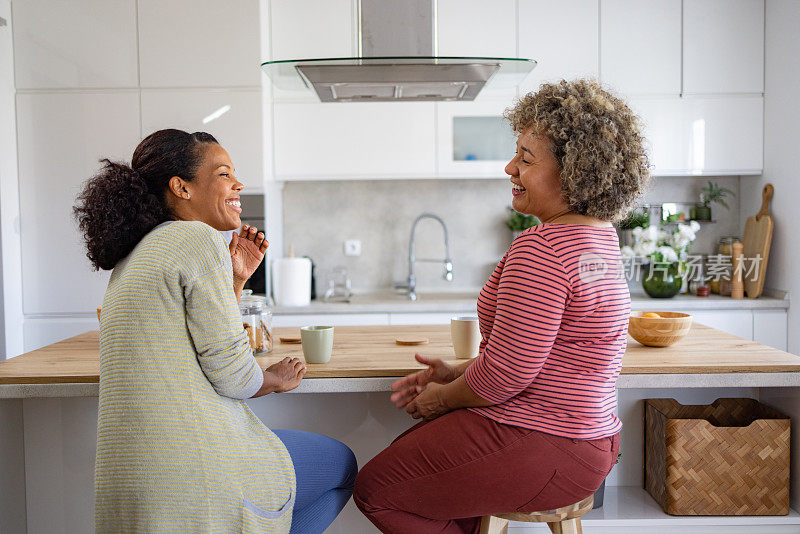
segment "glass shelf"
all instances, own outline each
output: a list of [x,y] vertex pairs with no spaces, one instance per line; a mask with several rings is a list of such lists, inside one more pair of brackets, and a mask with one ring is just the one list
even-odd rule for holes
[[[651,221],[660,219],[663,224],[675,224],[680,223],[687,224],[692,221],[690,214],[695,205],[694,203],[676,202],[670,202],[659,204],[648,204],[641,207],[642,210],[650,214]],[[676,214],[684,214],[684,220],[674,221],[669,221],[668,218]],[[710,220],[694,220],[700,224],[711,224],[716,223],[716,219]]]

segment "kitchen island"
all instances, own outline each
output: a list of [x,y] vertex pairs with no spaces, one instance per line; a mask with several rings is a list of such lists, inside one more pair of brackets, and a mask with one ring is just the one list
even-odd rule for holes
[[[93,529],[93,467],[96,433],[99,349],[97,332],[90,332],[0,363],[0,420],[3,430],[0,446],[2,502],[0,506],[0,525],[13,532],[66,532],[87,532]],[[583,523],[592,532],[762,532],[800,532],[800,516],[795,512],[783,517],[673,517],[665,515],[642,489],[642,398],[673,397],[685,404],[708,403],[719,397],[743,396],[759,399],[793,417],[800,417],[800,357],[697,324],[685,339],[669,348],[646,348],[630,339],[618,385],[619,415],[624,424],[621,439],[622,460],[608,478],[605,506],[592,512]],[[388,401],[388,386],[397,378],[422,367],[412,358],[415,351],[452,360],[449,327],[441,325],[409,326],[336,327],[334,354],[329,364],[310,365],[302,385],[290,394],[274,395],[247,401],[255,413],[270,427],[299,429],[324,433],[351,445],[362,465],[414,422]],[[376,532],[350,503],[328,533]],[[262,367],[285,356],[301,356],[301,346],[276,343],[273,354],[259,358]],[[411,333],[428,338],[430,343],[417,347],[397,346],[394,338]],[[514,532],[540,532],[536,526],[512,525]],[[278,328],[273,336],[297,334],[296,328]],[[795,465],[791,476],[796,488],[800,475]],[[792,495],[792,508],[798,509],[798,496]],[[794,434],[793,447],[799,446]]]

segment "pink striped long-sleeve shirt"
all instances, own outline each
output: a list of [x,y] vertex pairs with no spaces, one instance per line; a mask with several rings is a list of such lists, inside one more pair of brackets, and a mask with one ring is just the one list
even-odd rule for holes
[[570,438],[594,439],[616,434],[623,425],[613,413],[616,406],[615,386],[626,345],[631,298],[621,268],[617,233],[612,227],[595,227],[582,225],[542,224],[523,232],[512,244],[479,295],[478,310],[482,339],[479,356],[465,372],[466,382],[476,394],[497,404],[470,409],[499,422]]

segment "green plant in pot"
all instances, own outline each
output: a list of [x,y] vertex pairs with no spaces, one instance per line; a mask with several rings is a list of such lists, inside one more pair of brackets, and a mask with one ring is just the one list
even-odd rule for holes
[[617,224],[618,229],[623,230],[632,230],[639,227],[643,228],[649,226],[650,222],[650,217],[649,213],[639,210],[632,210],[626,217]]
[[700,202],[692,209],[691,217],[693,220],[704,221],[712,221],[711,203],[717,203],[728,209],[730,209],[725,200],[728,195],[732,196],[736,194],[731,190],[720,186],[713,182],[709,181],[707,186],[702,188],[700,196]]
[[650,216],[648,212],[640,209],[634,209],[623,219],[616,224],[618,234],[621,245],[633,245],[633,240],[632,231],[636,228],[644,228],[649,226],[650,220]]
[[513,238],[515,238],[523,231],[533,226],[540,224],[541,222],[536,216],[523,214],[516,211],[510,206],[506,210],[510,213],[505,221],[506,226],[512,231]]
[[683,279],[686,272],[686,267],[685,263],[691,243],[696,239],[696,233],[701,226],[696,222],[692,221],[688,224],[679,224],[670,231],[663,227],[651,225],[645,228],[637,228],[632,231],[634,239],[634,246],[622,246],[621,251],[621,256],[626,259],[643,260],[642,287],[649,296],[655,298],[667,298],[672,297],[680,292],[683,286]]

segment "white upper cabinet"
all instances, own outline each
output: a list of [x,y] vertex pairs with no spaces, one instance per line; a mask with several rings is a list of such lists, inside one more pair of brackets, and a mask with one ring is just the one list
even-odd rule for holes
[[354,4],[352,0],[270,0],[271,60],[280,60],[318,58],[349,57],[356,56],[354,45],[356,40]]
[[521,94],[534,90],[544,81],[555,81],[585,76],[598,76],[598,29],[599,23],[598,0],[519,0],[518,29],[519,56],[539,61],[538,65],[528,76],[520,88]]
[[516,21],[516,0],[497,0],[490,2],[483,0],[439,0],[437,20],[438,36],[438,52],[440,56],[464,56],[517,58]]
[[[356,12],[354,0],[271,0],[269,16],[269,53],[263,60],[286,60],[316,58],[353,57],[357,56],[357,37]],[[318,98],[311,90],[304,92],[285,90],[271,86],[274,101],[318,102]]]
[[407,178],[430,178],[436,175],[435,146],[435,112],[433,103],[287,103],[274,104],[274,173],[277,180],[299,180]]
[[48,0],[13,1],[15,72],[15,80],[17,89],[70,88],[112,88],[137,86],[136,15],[135,1],[86,0],[79,2],[57,2]]
[[764,65],[764,0],[685,0],[683,15],[683,93],[688,94],[763,93]]
[[682,138],[689,140],[687,163],[689,174],[723,175],[732,174],[760,174],[763,167],[763,98],[759,95],[748,96],[689,98],[684,99],[682,119]]
[[[758,174],[763,167],[763,100],[764,0],[494,0],[438,0],[436,17],[438,53],[443,56],[487,56],[531,58],[539,63],[518,89],[486,89],[474,102],[401,104],[395,103],[320,104],[312,93],[285,92],[271,87],[272,131],[267,130],[275,160],[266,164],[278,180],[309,179],[504,177],[503,168],[513,150],[513,137],[500,115],[515,97],[537,89],[542,82],[595,76],[630,103],[644,121],[654,175],[725,175]],[[271,0],[267,11],[271,59],[309,58],[357,55],[357,4],[355,0]],[[308,140],[320,140],[309,147]]]
[[630,98],[627,103],[640,118],[643,124],[644,134],[647,141],[652,175],[675,175],[688,174],[686,165],[687,141],[682,135],[682,99],[677,96],[660,98]]
[[66,313],[93,313],[103,300],[109,272],[95,272],[85,256],[86,249],[73,218],[72,208],[83,184],[101,167],[100,158],[129,162],[139,139],[139,96],[137,91],[116,91],[110,92],[63,92],[24,94],[17,95],[17,105],[23,300],[25,314]]
[[211,133],[228,152],[235,167],[235,175],[245,186],[244,193],[254,193],[263,191],[262,174],[262,153],[261,94],[259,89],[225,90],[181,89],[151,89],[142,91],[141,101],[142,109],[142,129],[145,136],[157,130],[165,128],[179,128],[190,132],[203,131]]
[[645,128],[645,135],[650,146],[650,155],[653,175],[728,175],[759,174],[763,166],[763,99],[760,95],[723,97],[700,97],[632,98],[629,102],[633,110],[642,118]]
[[[515,0],[498,0],[490,2],[483,0],[439,0],[437,18],[438,56],[494,57],[517,58],[516,5]],[[509,102],[517,95],[515,86],[495,88],[489,86],[482,90],[476,100],[503,99]]]
[[184,0],[138,0],[140,72],[142,87],[211,87],[260,86],[260,43],[259,0],[231,0],[224,2],[213,0],[193,0],[190,5]]
[[681,0],[600,0],[600,79],[624,96],[651,95],[679,95],[681,91]]
[[443,102],[437,104],[438,160],[438,175],[442,177],[487,178],[507,178],[504,168],[513,156],[516,148],[516,138],[507,120],[502,117],[503,110],[511,105],[511,100],[498,100],[479,102]]

